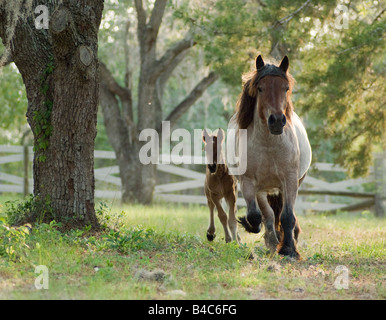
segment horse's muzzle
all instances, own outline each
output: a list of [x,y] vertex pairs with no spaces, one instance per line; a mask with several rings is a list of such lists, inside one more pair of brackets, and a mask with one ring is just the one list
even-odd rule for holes
[[268,126],[270,133],[276,135],[280,135],[283,133],[283,129],[286,124],[286,116],[283,114],[271,114],[268,119]]
[[208,168],[211,173],[215,173],[216,171],[216,164],[208,164]]

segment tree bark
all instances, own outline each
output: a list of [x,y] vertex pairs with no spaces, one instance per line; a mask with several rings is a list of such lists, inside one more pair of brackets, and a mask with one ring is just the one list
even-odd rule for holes
[[[28,103],[27,119],[34,134],[34,159],[33,163],[34,193],[41,203],[40,212],[35,212],[41,220],[55,219],[70,227],[81,227],[87,225],[97,228],[98,224],[94,207],[94,141],[96,134],[97,111],[99,96],[99,71],[97,55],[98,43],[98,33],[103,7],[103,1],[82,0],[77,2],[64,0],[60,6],[56,6],[50,1],[39,1],[39,5],[43,4],[47,6],[51,15],[49,29],[36,29],[34,25],[34,13],[22,8],[22,14],[15,28],[11,49],[11,55],[23,78],[26,88]],[[0,35],[7,46],[7,28],[12,28],[5,19],[0,19]],[[1,13],[6,14],[4,6]]]

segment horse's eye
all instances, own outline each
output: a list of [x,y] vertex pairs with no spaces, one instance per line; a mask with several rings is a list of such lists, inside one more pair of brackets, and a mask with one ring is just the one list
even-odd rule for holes
[[286,91],[289,91],[289,87],[286,87]]
[[262,92],[262,88],[260,87],[256,88],[258,89],[258,92]]

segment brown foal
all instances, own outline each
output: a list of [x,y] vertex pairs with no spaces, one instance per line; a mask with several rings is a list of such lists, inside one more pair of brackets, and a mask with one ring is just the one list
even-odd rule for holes
[[[205,185],[204,186],[210,212],[210,223],[207,232],[207,238],[209,241],[213,241],[215,237],[214,208],[216,207],[218,214],[218,216],[223,226],[225,235],[225,240],[227,243],[233,240],[237,242],[240,240],[237,229],[237,221],[236,216],[237,184],[236,179],[230,174],[227,166],[225,163],[225,159],[222,147],[224,140],[224,131],[219,128],[217,135],[210,135],[205,129],[203,132],[203,139],[205,146],[205,151],[207,160]],[[221,205],[221,201],[224,197],[226,201],[229,209],[229,215],[228,217]]]

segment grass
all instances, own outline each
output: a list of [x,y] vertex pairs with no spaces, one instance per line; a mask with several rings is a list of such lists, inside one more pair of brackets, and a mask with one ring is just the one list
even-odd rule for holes
[[[217,237],[214,242],[207,242],[206,236],[209,214],[206,207],[161,204],[144,207],[140,205],[115,206],[97,205],[101,222],[111,227],[96,234],[86,230],[75,230],[65,233],[60,232],[56,223],[36,225],[30,231],[27,227],[10,228],[2,217],[0,221],[0,299],[195,299],[199,300],[226,299],[385,299],[386,235],[386,221],[367,214],[357,216],[341,213],[336,216],[300,216],[299,220],[303,231],[300,235],[299,250],[302,256],[302,261],[295,261],[276,255],[271,255],[267,252],[262,235],[252,235],[240,230],[242,241],[240,247],[234,243],[225,244],[221,224],[216,219]],[[35,286],[37,275],[34,268],[39,265],[44,265],[48,268],[49,290],[37,290]],[[336,268],[341,265],[348,269],[348,289],[338,289],[334,285],[342,274],[335,274]],[[4,196],[0,201],[0,214],[6,210]],[[252,251],[254,259],[247,258]]]

